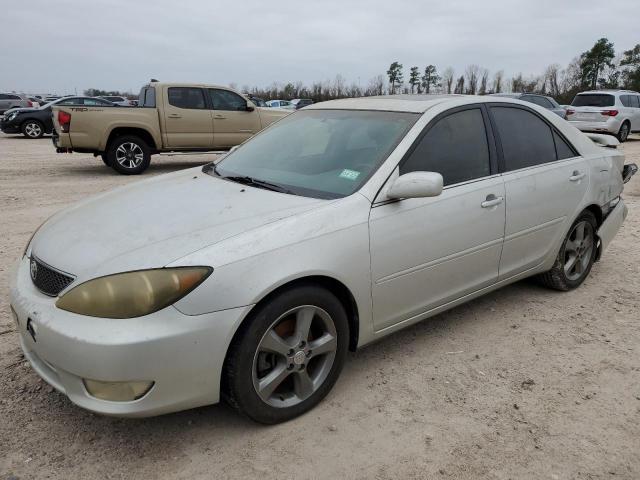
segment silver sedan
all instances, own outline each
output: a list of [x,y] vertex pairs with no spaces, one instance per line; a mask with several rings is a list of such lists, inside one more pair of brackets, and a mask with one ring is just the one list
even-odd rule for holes
[[614,146],[615,139],[584,135],[548,110],[517,100],[486,97],[444,96],[392,96],[331,101],[312,105],[281,120],[236,149],[218,163],[161,176],[105,193],[52,216],[32,237],[12,276],[10,299],[25,355],[40,376],[82,408],[112,416],[149,416],[224,401],[257,422],[277,423],[304,413],[322,400],[338,379],[347,354],[390,333],[510,283],[535,275],[550,288],[568,290],[580,286],[622,224],[627,212],[622,198],[623,176],[633,173]]

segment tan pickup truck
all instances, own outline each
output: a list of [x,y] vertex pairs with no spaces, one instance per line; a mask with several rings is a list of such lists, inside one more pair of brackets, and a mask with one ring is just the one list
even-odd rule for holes
[[53,142],[58,152],[83,152],[101,156],[105,164],[124,174],[139,174],[149,166],[151,155],[162,152],[227,150],[240,144],[265,127],[291,113],[285,110],[256,107],[251,101],[229,88],[209,85],[150,82],[141,89],[138,107],[119,107],[55,106],[52,112],[54,124]]

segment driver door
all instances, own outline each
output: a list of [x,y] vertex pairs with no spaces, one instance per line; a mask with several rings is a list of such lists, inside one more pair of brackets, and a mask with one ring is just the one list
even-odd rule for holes
[[505,228],[505,189],[502,177],[497,174],[495,147],[484,107],[474,106],[450,110],[438,117],[426,127],[425,131],[399,165],[399,175],[415,171],[434,171],[443,174],[444,189],[438,197],[404,199],[374,203],[370,217],[370,239],[374,328],[379,331],[417,316],[496,282]]
[[258,112],[252,106],[249,111],[247,100],[234,92],[228,90],[217,88],[209,88],[208,92],[213,108],[214,148],[229,148],[240,144],[252,136],[260,130],[261,126]]

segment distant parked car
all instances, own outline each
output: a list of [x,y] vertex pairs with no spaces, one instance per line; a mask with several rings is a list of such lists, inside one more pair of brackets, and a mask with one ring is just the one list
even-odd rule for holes
[[271,100],[266,102],[267,107],[274,108],[282,108],[292,110],[296,109],[295,108],[295,107],[292,103],[292,102],[285,100]]
[[33,102],[25,96],[17,94],[11,93],[0,93],[0,114],[1,114],[8,110],[13,108],[26,107],[31,107]]
[[313,100],[309,99],[294,99],[290,102],[295,106],[296,111],[297,110],[313,104]]
[[104,99],[110,102],[120,106],[132,106],[131,102],[127,99],[125,97],[119,96],[99,96],[101,97],[96,97],[99,98]]
[[567,112],[568,120],[576,127],[582,131],[611,134],[616,136],[620,142],[625,142],[631,132],[640,132],[640,94],[634,91],[624,90],[598,90],[582,92],[576,95],[573,100],[570,108]]
[[52,105],[73,105],[96,106],[116,106],[104,99],[91,97],[65,97],[45,104],[38,108],[19,108],[8,110],[0,120],[0,130],[8,134],[16,134],[20,133],[29,138],[39,138],[53,131],[52,110]]
[[538,105],[555,113],[564,119],[567,119],[566,109],[557,103],[552,97],[538,94],[528,93],[497,93],[490,95],[517,99]]

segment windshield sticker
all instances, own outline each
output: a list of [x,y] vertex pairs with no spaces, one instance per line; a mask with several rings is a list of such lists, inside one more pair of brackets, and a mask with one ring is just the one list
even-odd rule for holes
[[348,169],[344,169],[340,174],[339,177],[342,178],[348,179],[354,181],[357,179],[360,174],[360,172]]

